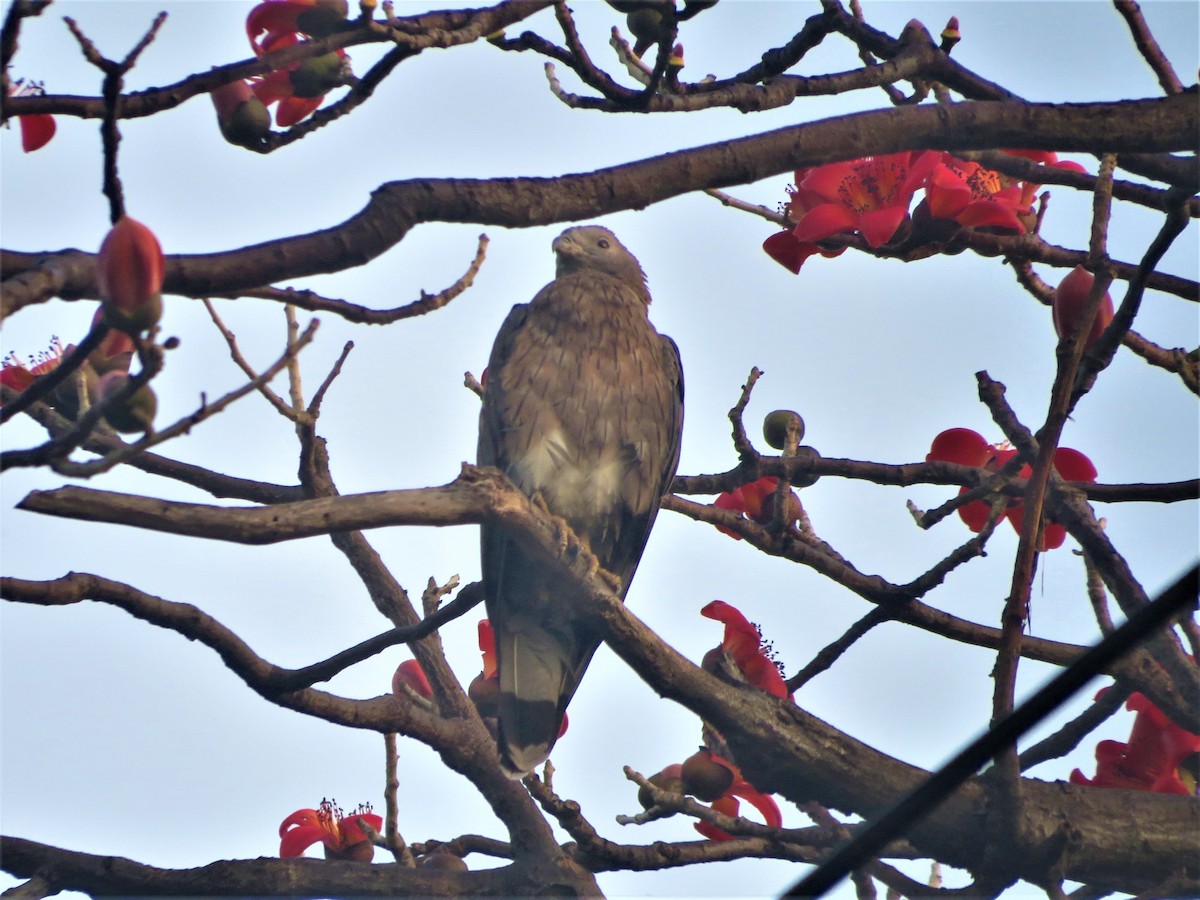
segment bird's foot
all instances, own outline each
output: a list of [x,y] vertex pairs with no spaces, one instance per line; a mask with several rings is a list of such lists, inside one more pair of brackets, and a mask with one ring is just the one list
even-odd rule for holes
[[569,551],[572,557],[578,554],[578,541],[569,525],[564,518],[554,513],[548,506],[541,492],[537,491],[530,498],[532,504],[548,517],[554,529],[554,538],[555,548],[559,556],[567,556]]
[[597,572],[595,573],[599,578],[609,589],[613,593],[620,596],[623,586],[620,577],[600,567],[597,561]]

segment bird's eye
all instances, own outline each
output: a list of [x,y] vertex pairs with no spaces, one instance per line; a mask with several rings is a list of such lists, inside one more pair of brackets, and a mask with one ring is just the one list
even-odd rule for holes
[[609,249],[610,245],[608,240],[602,238],[597,242],[598,246],[602,249]]

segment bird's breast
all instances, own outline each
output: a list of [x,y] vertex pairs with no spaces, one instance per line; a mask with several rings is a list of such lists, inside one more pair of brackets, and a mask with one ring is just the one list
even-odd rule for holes
[[579,517],[611,509],[620,502],[624,466],[615,449],[598,443],[590,447],[579,446],[585,442],[577,436],[572,439],[561,426],[548,430],[531,442],[525,451],[513,460],[512,477],[526,493],[541,492],[550,509],[567,518]]

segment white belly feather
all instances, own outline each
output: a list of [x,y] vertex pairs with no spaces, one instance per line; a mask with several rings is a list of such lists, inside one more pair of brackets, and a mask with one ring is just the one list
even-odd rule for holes
[[541,491],[548,505],[557,513],[566,517],[582,516],[592,512],[611,509],[619,503],[624,467],[617,450],[610,448],[597,460],[581,460],[560,429],[556,428],[547,433],[542,441],[531,445],[526,453],[515,461],[513,476],[521,488],[527,492]]

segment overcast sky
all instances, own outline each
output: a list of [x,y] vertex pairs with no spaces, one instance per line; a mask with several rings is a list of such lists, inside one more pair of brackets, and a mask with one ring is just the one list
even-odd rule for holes
[[[723,472],[736,464],[726,415],[753,365],[765,370],[746,415],[754,440],[763,414],[784,406],[805,416],[808,442],[826,456],[902,463],[923,460],[933,435],[959,425],[1002,439],[976,395],[975,371],[986,368],[1027,426],[1041,424],[1055,367],[1050,312],[1024,293],[1001,262],[965,254],[904,265],[849,252],[834,261],[814,257],[796,278],[761,253],[771,225],[696,194],[604,218],[649,273],[654,324],[679,342],[689,390],[680,474]],[[52,609],[3,605],[1,824],[6,834],[172,868],[278,854],[277,825],[291,811],[333,796],[345,807],[383,802],[383,739],[287,712],[254,695],[207,649],[97,603]],[[540,57],[502,53],[484,43],[407,60],[355,114],[267,158],[225,144],[206,97],[122,126],[121,170],[129,213],[154,228],[167,253],[213,252],[335,225],[359,210],[379,184],[417,176],[558,176],[888,103],[881,91],[809,101],[752,117],[724,109],[694,115],[622,116],[567,109],[548,92]],[[446,484],[474,454],[478,399],[461,386],[464,371],[480,372],[503,316],[552,278],[555,227],[489,231],[490,251],[474,288],[436,314],[383,328],[352,327],[328,315],[302,363],[311,393],[349,338],[357,345],[327,399],[320,425],[343,493]],[[4,573],[33,579],[90,571],[208,611],[270,661],[290,668],[320,660],[387,627],[344,562],[323,537],[257,549],[37,516],[12,509],[28,491],[63,483],[43,472],[11,471],[0,484]],[[859,598],[807,569],[766,557],[704,525],[667,513],[660,517],[627,603],[670,643],[695,661],[720,639],[720,626],[698,614],[711,599],[724,599],[758,622],[792,675],[869,609]],[[935,767],[988,724],[993,656],[892,623],[877,629],[796,696],[800,706],[857,738],[916,766]],[[914,16],[936,34],[951,14],[961,19],[959,61],[1032,101],[1090,101],[1159,95],[1120,18],[1106,3],[864,3],[869,22],[895,35]],[[604,647],[571,706],[571,729],[555,749],[556,785],[608,839],[635,844],[695,837],[686,819],[622,828],[613,817],[639,809],[622,764],[649,774],[692,753],[701,735],[696,717],[661,700]],[[1062,443],[1088,453],[1104,482],[1168,481],[1196,477],[1198,420],[1194,399],[1175,378],[1123,351],[1065,428]],[[96,249],[107,229],[97,122],[60,119],[58,135],[45,150],[24,156],[15,127],[3,133],[0,225],[6,250]],[[932,508],[953,493],[944,487],[888,488],[827,478],[801,494],[816,531],[861,570],[906,583],[968,536],[957,518],[920,532],[904,505]],[[46,82],[48,91],[98,95],[100,75],[83,60],[61,18],[70,14],[108,56],[123,57],[163,6],[138,2],[61,2],[25,25],[12,74]],[[369,266],[295,285],[382,309],[446,288],[464,272],[481,228],[425,224]],[[294,484],[297,454],[291,427],[254,395],[161,451],[238,476]],[[739,72],[796,32],[817,3],[726,0],[685,26],[686,79]],[[243,25],[250,2],[171,3],[170,18],[127,82],[135,90],[249,56]],[[478,795],[417,742],[400,740],[400,830],[409,841],[504,832]],[[199,301],[169,296],[162,331],[182,339],[156,383],[161,427],[243,380]],[[1192,561],[1200,538],[1194,505],[1120,504],[1101,509],[1114,543],[1152,594]],[[804,872],[794,863],[746,861],[658,873],[601,875],[610,895],[764,896],[777,893]],[[468,528],[376,530],[369,538],[416,600],[428,578],[478,579],[477,530]],[[1074,541],[1042,558],[1034,590],[1031,634],[1083,644],[1097,639]],[[980,558],[926,599],[951,613],[994,626],[1009,588],[1016,534],[1005,525]],[[66,343],[84,334],[95,304],[50,302],[5,322],[1,349],[31,355],[57,334]],[[285,319],[275,303],[218,302],[248,359],[263,368],[281,353]],[[1146,16],[1185,84],[1197,73],[1197,4],[1144,2]],[[1150,292],[1134,328],[1163,347],[1197,346],[1196,304]],[[1055,188],[1042,234],[1056,245],[1085,248],[1091,199]],[[407,650],[398,648],[338,676],[329,689],[350,698],[380,695]],[[1158,226],[1154,216],[1118,208],[1108,239],[1113,257],[1136,262]],[[177,483],[120,471],[94,479],[92,487],[200,502],[221,502]],[[1125,739],[1133,716],[1119,714],[1069,757],[1031,772],[1044,780],[1064,779],[1075,765],[1091,775],[1096,738]],[[615,72],[606,30],[622,19],[603,3],[574,3],[592,57]],[[442,630],[451,663],[466,683],[479,669],[475,615]],[[853,49],[831,38],[795,71],[818,75],[859,65]],[[1197,277],[1195,225],[1167,256],[1166,271]],[[782,202],[788,175],[731,191],[758,204]],[[25,418],[5,426],[4,448],[29,446],[45,437]],[[1052,669],[1024,660],[1019,687],[1028,694]],[[351,54],[360,73],[383,51],[359,46]],[[543,11],[528,25],[554,39],[553,13]],[[785,825],[809,824],[785,802]],[[396,3],[402,15],[429,5]]]

